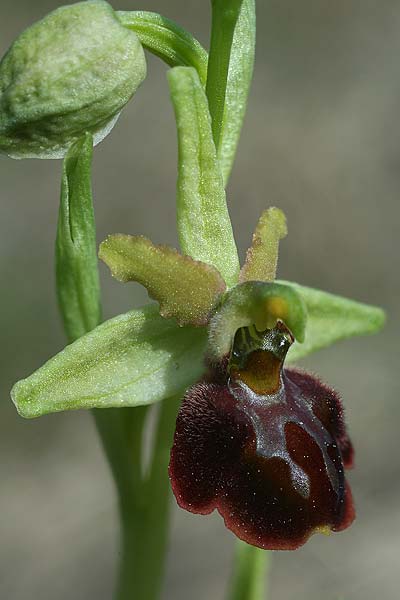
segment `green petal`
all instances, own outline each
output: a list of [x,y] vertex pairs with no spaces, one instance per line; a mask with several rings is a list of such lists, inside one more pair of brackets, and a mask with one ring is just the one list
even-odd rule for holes
[[215,308],[221,295],[225,289],[225,284],[217,270],[206,264],[181,255],[175,249],[165,246],[156,246],[148,239],[142,236],[133,236],[118,234],[109,236],[100,246],[99,256],[110,268],[114,277],[123,282],[134,281],[140,283],[146,287],[150,296],[159,302],[161,315],[166,318],[176,318],[179,325],[204,325],[208,323],[211,314]]
[[288,361],[295,361],[311,353],[328,346],[340,340],[356,336],[376,333],[382,328],[385,322],[385,314],[382,309],[318,290],[302,286],[292,282],[280,281],[279,283],[292,287],[302,298],[307,308],[308,315],[305,340],[302,344],[295,343],[288,354]]
[[14,387],[11,394],[18,411],[23,417],[30,418],[64,410],[134,406],[150,404],[179,393],[200,377],[204,371],[203,358],[207,336],[205,328],[177,327],[175,323],[159,316],[156,306],[149,306],[142,309],[134,310],[105,322],[67,347],[29,377],[18,382]]
[[208,54],[198,41],[186,30],[173,21],[157,13],[144,11],[117,11],[117,15],[123,25],[129,29],[135,32],[144,47],[172,67],[179,66],[190,66],[195,68],[203,85],[205,86],[207,75]]
[[225,193],[221,171],[211,131],[211,122],[206,95],[195,70],[187,67],[176,67],[169,72],[168,76],[172,100],[174,105],[178,131],[179,165],[177,211],[177,222],[180,243],[183,253],[213,266],[220,272],[228,286],[234,285],[237,281],[239,270],[239,262],[231,224],[227,208]]
[[256,35],[255,0],[243,0],[239,17],[235,28],[230,58],[227,85],[226,89],[224,113],[222,122],[218,154],[225,183],[228,181],[229,176],[235,156],[245,113],[253,73]]
[[246,260],[240,274],[240,281],[248,281],[250,280],[272,282],[275,278],[278,259],[279,241],[287,235],[286,219],[284,214],[280,209],[272,207],[262,213],[253,236],[252,245],[247,251]]

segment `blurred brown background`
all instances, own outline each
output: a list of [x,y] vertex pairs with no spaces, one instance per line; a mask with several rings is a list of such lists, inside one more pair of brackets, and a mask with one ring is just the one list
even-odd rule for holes
[[[242,256],[260,212],[269,205],[281,206],[287,214],[291,234],[282,245],[280,276],[386,307],[390,320],[381,336],[346,341],[307,360],[305,364],[342,392],[357,456],[357,468],[350,476],[359,515],[351,530],[330,537],[316,536],[297,553],[274,553],[271,597],[275,600],[391,600],[399,598],[400,542],[399,414],[398,351],[400,148],[400,69],[400,3],[396,0],[259,0],[257,63],[247,119],[229,191],[229,204]],[[8,397],[12,382],[32,372],[65,344],[56,308],[53,269],[53,248],[58,207],[60,161],[14,161],[0,156],[1,207],[0,260],[1,295],[0,512],[0,596],[1,600],[111,600],[117,549],[115,503],[111,482],[89,413],[58,414],[27,423],[18,417]],[[176,172],[176,135],[163,64],[150,56],[148,78],[110,136],[95,150],[94,185],[99,242],[110,232],[143,233],[155,241],[176,245],[174,203]],[[222,600],[230,563],[233,539],[218,516],[197,517],[175,510],[164,600]],[[136,4],[123,0],[115,8],[155,10],[179,21],[207,44],[209,13],[208,0],[142,0]],[[63,2],[56,0],[0,0],[0,50],[2,54],[21,30]],[[113,316],[147,300],[139,286],[115,283],[101,266],[105,316]]]

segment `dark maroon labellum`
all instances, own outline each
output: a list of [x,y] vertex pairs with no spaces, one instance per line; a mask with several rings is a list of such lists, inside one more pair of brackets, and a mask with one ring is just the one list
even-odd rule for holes
[[339,531],[349,526],[355,517],[350,488],[345,480],[344,469],[352,466],[353,450],[345,429],[342,406],[336,393],[311,375],[297,370],[283,368],[284,359],[293,339],[284,325],[279,322],[276,328],[259,333],[254,327],[238,329],[229,359],[212,367],[206,379],[189,389],[179,411],[169,470],[172,487],[179,505],[192,513],[209,514],[216,508],[223,517],[227,527],[247,543],[266,549],[294,549],[305,543],[312,533]]

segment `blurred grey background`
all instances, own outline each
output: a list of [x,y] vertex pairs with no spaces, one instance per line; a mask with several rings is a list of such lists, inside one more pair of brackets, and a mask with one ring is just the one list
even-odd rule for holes
[[[308,359],[304,364],[338,389],[344,398],[350,430],[356,448],[357,466],[350,476],[359,515],[351,528],[340,535],[314,536],[304,548],[294,553],[274,553],[271,581],[271,600],[392,600],[399,597],[398,577],[400,566],[400,485],[398,349],[400,149],[400,71],[400,3],[396,0],[260,0],[258,12],[258,46],[255,76],[245,126],[229,190],[229,205],[242,257],[260,212],[271,204],[283,208],[288,216],[290,235],[282,245],[279,276],[383,306],[388,310],[388,324],[381,336],[349,340]],[[60,161],[14,161],[0,156],[1,400],[0,407],[1,483],[0,506],[0,599],[10,600],[110,600],[115,572],[117,524],[112,484],[89,413],[58,414],[27,423],[18,418],[8,396],[12,383],[33,371],[64,345],[54,293],[53,249],[58,206]],[[174,208],[176,169],[176,132],[167,89],[164,64],[149,56],[149,75],[134,101],[127,107],[113,133],[95,150],[94,187],[99,242],[110,232],[144,233],[154,241],[177,245]],[[218,516],[198,517],[175,510],[164,599],[222,600],[229,571],[233,539]],[[203,43],[208,44],[209,2],[196,0],[142,0],[136,4],[123,0],[115,8],[155,10],[175,19],[194,32]],[[52,0],[0,0],[0,50],[2,54],[20,31],[63,2]],[[112,280],[102,265],[105,318],[145,302],[146,294],[136,285],[124,286]]]

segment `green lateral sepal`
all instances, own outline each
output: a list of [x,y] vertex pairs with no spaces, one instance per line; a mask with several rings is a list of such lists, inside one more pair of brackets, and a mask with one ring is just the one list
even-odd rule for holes
[[381,330],[385,322],[385,313],[381,308],[369,305],[322,291],[302,286],[293,282],[279,281],[283,285],[291,287],[302,299],[307,309],[308,316],[305,340],[302,344],[294,343],[288,354],[287,361],[292,362],[333,344],[338,341],[356,336],[373,334]]
[[155,305],[151,305],[142,309],[130,311],[105,322],[67,347],[30,376],[20,381],[13,388],[11,394],[20,416],[28,418],[38,417],[44,414],[68,410],[136,406],[155,403],[180,392],[198,379],[204,371],[203,356],[207,341],[206,328],[179,327],[172,321],[161,318]]

